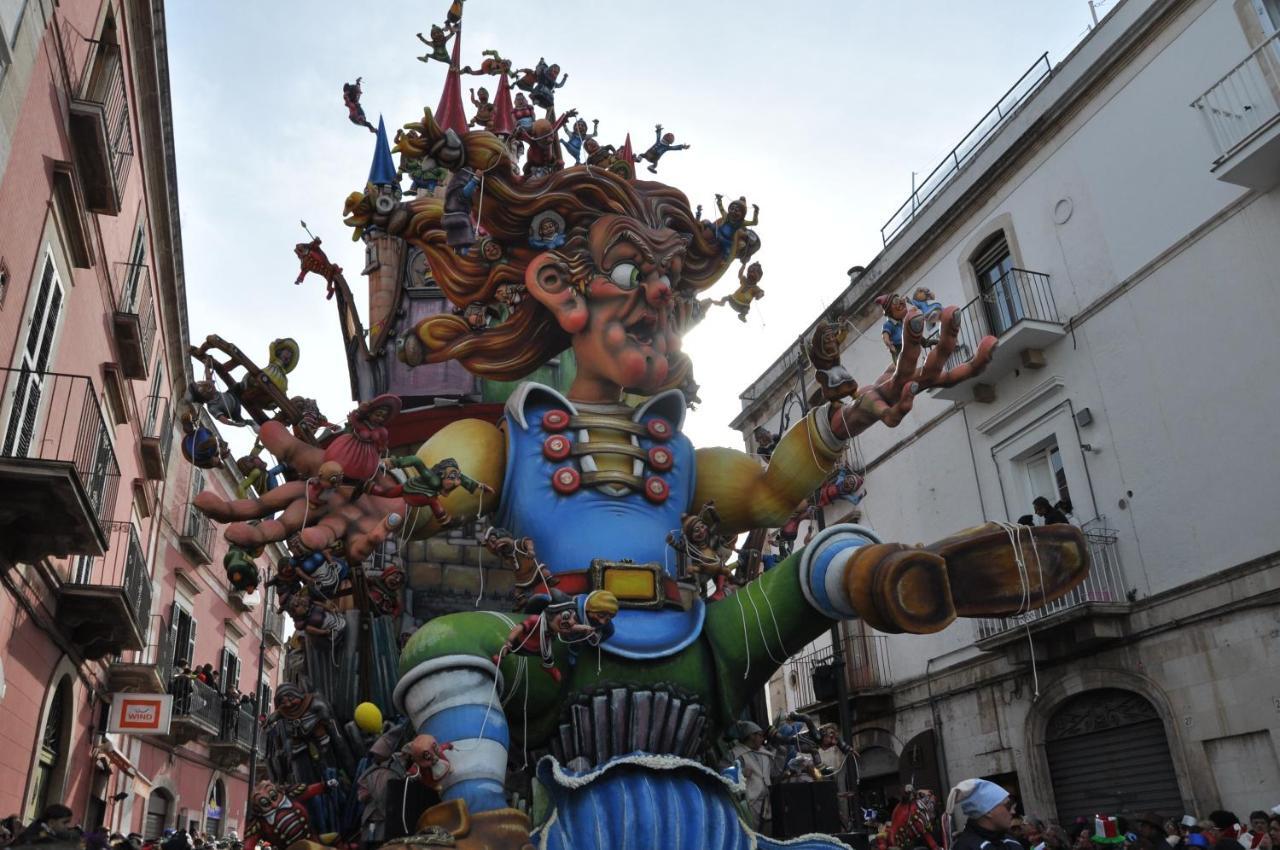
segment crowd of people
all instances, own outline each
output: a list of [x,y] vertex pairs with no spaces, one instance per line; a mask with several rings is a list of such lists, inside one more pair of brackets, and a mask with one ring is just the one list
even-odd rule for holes
[[1002,850],[1199,850],[1280,850],[1280,806],[1251,812],[1247,820],[1241,820],[1233,811],[1215,810],[1204,819],[1194,815],[1166,816],[1152,811],[1132,816],[1100,814],[1092,818],[1078,818],[1067,826],[1020,814],[1015,799],[1002,787],[988,780],[973,779],[960,783],[949,795],[947,809],[951,826],[961,828],[948,845],[951,850]]
[[0,847],[39,846],[50,848],[76,848],[80,850],[242,850],[243,844],[233,830],[225,837],[215,837],[205,833],[190,834],[185,830],[165,829],[162,835],[146,837],[136,831],[125,834],[109,832],[104,828],[86,829],[75,823],[74,811],[62,804],[51,804],[32,823],[24,824],[18,815],[11,815],[0,821]]

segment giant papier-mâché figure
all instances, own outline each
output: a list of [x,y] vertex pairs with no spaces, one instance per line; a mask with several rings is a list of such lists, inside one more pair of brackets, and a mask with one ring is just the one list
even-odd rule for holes
[[[482,204],[470,202],[479,227],[503,247],[506,263],[451,251],[439,201],[417,198],[406,238],[426,254],[436,282],[455,305],[491,300],[500,286],[523,285],[528,294],[501,324],[478,331],[449,315],[426,318],[409,338],[426,363],[456,359],[475,374],[500,380],[516,380],[571,347],[578,372],[566,395],[532,382],[521,385],[508,400],[501,424],[461,419],[436,432],[417,453],[428,466],[448,456],[496,491],[493,495],[454,490],[445,506],[450,514],[473,515],[496,499],[495,523],[532,543],[563,594],[574,597],[608,589],[621,607],[591,663],[569,664],[566,646],[552,647],[557,677],[529,673],[529,658],[499,652],[522,618],[478,610],[439,617],[421,627],[403,649],[395,701],[418,732],[455,744],[440,804],[423,815],[422,826],[466,822],[470,835],[504,835],[498,846],[519,847],[529,839],[527,815],[510,807],[504,785],[510,748],[553,751],[536,768],[550,802],[531,839],[545,848],[621,847],[639,828],[654,847],[774,847],[777,842],[750,834],[733,802],[732,783],[697,760],[785,659],[841,619],[859,617],[884,632],[936,632],[960,617],[1007,615],[1058,597],[1080,581],[1088,568],[1082,534],[1068,525],[1022,530],[1037,555],[1019,566],[1005,529],[989,524],[922,547],[880,542],[870,529],[838,524],[728,598],[711,602],[680,592],[666,537],[683,516],[714,500],[725,534],[778,525],[831,473],[850,438],[877,423],[897,426],[920,391],[969,379],[988,363],[996,340],[983,339],[970,362],[946,370],[960,327],[955,307],[944,311],[940,344],[920,363],[922,317],[907,318],[902,357],[846,402],[828,402],[810,411],[781,437],[767,466],[744,452],[721,448],[695,450],[681,429],[687,401],[677,388],[693,383],[673,314],[678,299],[713,286],[738,251],[696,220],[683,193],[660,183],[632,180],[592,168],[571,166],[530,185],[503,167],[489,170]],[[528,241],[531,221],[549,210],[565,221],[565,243],[549,250]],[[476,131],[461,138],[470,162],[506,159],[508,150],[496,136]],[[427,144],[442,132],[425,121]],[[816,838],[796,846],[834,846]]]
[[[465,823],[469,835],[504,835],[517,847],[530,838],[528,816],[508,806],[504,783],[513,733],[522,748],[555,752],[537,767],[551,806],[535,829],[542,847],[605,847],[641,823],[660,847],[774,845],[743,826],[730,782],[697,761],[784,659],[839,620],[856,616],[885,632],[933,632],[962,616],[999,616],[1034,607],[1065,593],[1082,578],[1088,565],[1080,530],[1064,525],[1019,531],[1035,541],[1035,558],[1020,564],[1003,528],[972,528],[924,548],[881,543],[868,529],[836,525],[726,599],[710,602],[681,592],[665,538],[683,516],[714,500],[724,534],[779,525],[830,474],[849,439],[877,422],[897,426],[920,390],[967,380],[989,362],[995,339],[983,339],[969,363],[945,370],[960,327],[954,307],[941,312],[939,344],[920,362],[924,317],[908,313],[898,361],[875,381],[809,412],[777,441],[768,466],[729,448],[695,450],[680,430],[693,370],[680,348],[677,305],[708,289],[760,240],[746,241],[745,201],[729,235],[697,220],[683,194],[671,187],[582,166],[558,171],[533,184],[515,178],[505,143],[487,132],[445,135],[427,113],[415,142],[486,181],[486,192],[440,201],[420,197],[405,205],[401,233],[426,255],[436,282],[457,307],[488,302],[514,287],[526,292],[500,324],[480,330],[448,313],[426,319],[407,338],[424,363],[456,359],[476,374],[504,381],[521,378],[570,347],[578,372],[567,394],[527,382],[510,397],[501,425],[462,419],[438,431],[416,454],[429,469],[447,457],[493,490],[457,488],[440,500],[449,517],[488,511],[514,537],[531,541],[560,593],[585,601],[607,590],[619,607],[592,663],[570,664],[571,648],[556,643],[550,657],[559,676],[529,676],[527,657],[499,654],[518,618],[491,612],[452,614],[429,622],[405,646],[396,698],[417,732],[455,743],[457,752],[440,788],[446,803],[424,815],[424,826]],[[341,454],[306,444],[277,421],[262,424],[261,443],[300,476],[259,498],[229,502],[201,493],[196,506],[230,525],[225,536],[245,548],[286,539],[318,552],[339,542],[355,562],[367,556],[406,511],[405,499],[375,495],[394,480],[378,465],[390,402],[375,399],[358,412]],[[305,731],[311,711],[299,700],[275,715],[276,758],[314,769],[322,746]],[[494,263],[455,240],[451,214],[481,228],[505,262]],[[564,222],[563,241],[538,246],[528,238],[536,218],[549,212]],[[309,594],[298,589],[295,609],[309,631],[334,639],[338,630],[311,623]],[[343,478],[319,487],[325,463],[342,466]],[[633,819],[612,817],[612,803],[621,795]],[[417,534],[441,529],[432,517]]]

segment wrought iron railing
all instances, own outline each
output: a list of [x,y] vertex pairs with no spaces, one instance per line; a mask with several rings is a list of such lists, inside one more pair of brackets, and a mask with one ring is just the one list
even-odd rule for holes
[[951,368],[971,358],[982,338],[989,335],[999,338],[1019,323],[1026,320],[1060,323],[1053,295],[1049,275],[1013,267],[980,295],[960,309],[961,324],[956,348],[946,366]]
[[1066,595],[1038,609],[1014,617],[977,619],[976,624],[978,639],[982,640],[1024,626],[1066,610],[1093,603],[1126,603],[1129,599],[1129,589],[1126,583],[1120,560],[1117,531],[1104,525],[1105,520],[1095,520],[1086,526],[1085,535],[1090,557],[1090,569],[1084,581]]
[[183,525],[183,535],[199,546],[206,555],[212,557],[213,552],[214,526],[210,519],[193,505],[186,506],[186,514]]
[[1280,31],[1261,44],[1191,104],[1203,117],[1217,152],[1215,163],[1221,162],[1250,140],[1257,131],[1280,116]]
[[141,263],[119,262],[114,264],[115,278],[113,289],[114,310],[119,313],[137,315],[140,327],[140,338],[144,360],[149,363],[158,323],[153,298],[149,266]]
[[284,630],[283,615],[276,610],[277,606],[274,592],[268,594],[264,600],[265,613],[264,618],[264,637],[268,638],[278,645],[283,644]]
[[[847,635],[843,643],[845,681],[850,696],[862,691],[891,686],[892,682],[890,658],[885,635]],[[805,709],[829,700],[814,693],[814,671],[821,675],[835,664],[833,648],[829,645],[788,660],[784,666],[784,677],[788,683],[792,681],[798,709]]]
[[150,571],[146,562],[145,552],[134,525],[127,521],[108,522],[108,549],[102,556],[77,556],[70,559],[66,584],[98,588],[112,588],[121,590],[140,634],[145,632],[151,615],[152,592]]
[[70,463],[79,475],[80,482],[100,524],[104,530],[114,510],[120,472],[92,380],[85,376],[33,371],[26,368],[0,368],[0,377],[4,390],[0,409],[4,417],[0,443],[0,457]]
[[97,105],[102,112],[107,138],[112,177],[118,192],[128,178],[133,155],[125,72],[119,45],[107,42],[99,42],[94,59],[85,64],[79,88],[80,95],[76,100]]
[[252,703],[231,706],[224,702],[222,709],[220,725],[217,740],[224,743],[234,743],[242,746],[247,749],[252,746],[254,725],[258,722]]
[[179,675],[171,679],[169,685],[169,693],[174,696],[173,711],[173,718],[192,719],[200,721],[216,735],[222,730],[223,697],[215,688],[189,675]]
[[881,229],[883,244],[887,245],[901,230],[905,228],[968,163],[983,144],[1052,73],[1047,52],[1037,59],[938,165],[913,190],[910,196]]

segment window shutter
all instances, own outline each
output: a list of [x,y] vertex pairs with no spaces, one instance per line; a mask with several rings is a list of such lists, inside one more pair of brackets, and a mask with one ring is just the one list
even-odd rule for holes
[[168,645],[171,659],[176,672],[180,672],[180,668],[185,664],[182,657],[184,647],[179,647],[179,631],[181,610],[175,601],[171,606],[168,636]]
[[188,615],[184,613],[189,623],[188,627],[187,642],[185,650],[185,656],[184,663],[190,665],[194,663],[194,653],[196,640],[197,622],[193,616]]

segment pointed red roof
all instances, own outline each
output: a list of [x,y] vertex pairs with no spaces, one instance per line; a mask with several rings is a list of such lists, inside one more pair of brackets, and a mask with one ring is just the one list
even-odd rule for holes
[[439,104],[434,114],[437,124],[444,130],[453,129],[459,136],[467,132],[468,120],[465,114],[461,94],[461,82],[459,73],[461,33],[459,32],[454,38],[452,58]]
[[624,144],[618,154],[618,158],[627,164],[628,169],[631,173],[634,180],[634,160],[635,162],[630,134],[627,133]]
[[514,132],[515,124],[512,100],[507,75],[504,71],[499,73],[499,81],[494,99],[494,110],[491,131],[499,135],[509,136]]

